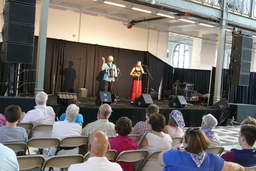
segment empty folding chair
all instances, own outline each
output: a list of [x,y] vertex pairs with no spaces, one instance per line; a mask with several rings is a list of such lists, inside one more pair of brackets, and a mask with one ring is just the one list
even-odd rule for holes
[[29,147],[33,147],[38,149],[42,149],[47,148],[54,147],[58,148],[60,143],[60,140],[56,138],[32,138],[28,140],[27,144],[28,150],[28,154],[30,154]]
[[205,152],[209,152],[217,155],[220,156],[224,150],[224,147],[213,147],[206,149]]
[[[33,137],[33,136],[36,132],[37,134],[40,133],[43,135],[47,135],[46,136],[46,137],[50,137],[50,135],[52,131],[53,125],[49,125],[44,124],[40,125],[37,125],[32,128],[29,138]],[[45,136],[41,136],[44,137],[45,137]]]
[[244,170],[246,171],[256,171],[256,166],[252,167],[249,167]]
[[26,156],[17,156],[17,158],[19,165],[20,170],[25,170],[32,169],[38,167],[40,171],[45,161],[45,158],[43,156],[39,155],[28,155]]
[[72,155],[64,156],[66,155],[60,156],[55,156],[51,157],[47,160],[46,161],[43,167],[42,171],[46,170],[45,169],[45,168],[49,168],[49,170],[55,170],[52,168],[66,168],[70,167],[70,165],[79,163],[83,162],[84,158],[82,155],[78,154],[76,155]]

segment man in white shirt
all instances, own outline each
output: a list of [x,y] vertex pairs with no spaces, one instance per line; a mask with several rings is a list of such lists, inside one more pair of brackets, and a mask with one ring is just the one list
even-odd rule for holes
[[[52,125],[55,121],[55,113],[52,107],[46,105],[48,99],[48,95],[44,92],[40,92],[36,95],[35,100],[36,104],[35,109],[28,111],[25,116],[21,121],[21,123],[32,123],[33,125],[34,126],[38,125],[47,124]],[[51,137],[51,132],[47,133],[35,133],[31,136],[34,137]]]
[[101,131],[97,131],[93,133],[92,134],[88,145],[88,149],[90,152],[90,157],[86,162],[79,164],[74,164],[70,166],[69,171],[79,171],[83,170],[90,171],[102,171],[100,170],[109,171],[122,171],[122,170],[121,166],[117,163],[110,162],[105,156],[105,154],[110,148],[107,135],[103,132]]
[[82,133],[82,135],[89,137],[92,133],[98,130],[100,130],[104,132],[108,137],[116,137],[115,125],[113,123],[109,122],[108,118],[110,117],[112,110],[111,106],[107,104],[102,104],[99,108],[97,115],[98,120],[91,123],[87,124],[85,128],[83,128]]

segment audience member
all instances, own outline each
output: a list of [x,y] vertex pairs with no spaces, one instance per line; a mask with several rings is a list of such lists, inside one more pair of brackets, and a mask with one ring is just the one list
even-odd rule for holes
[[[81,124],[81,126],[84,122],[83,119],[83,115],[82,114],[78,114],[77,119],[76,117],[75,123]],[[68,105],[72,104],[76,104],[79,108],[79,103],[80,103],[78,99],[71,99],[68,101]],[[63,113],[60,117],[60,121],[64,121],[66,117],[66,113]]]
[[256,126],[256,119],[251,117],[252,116],[248,116],[241,122],[241,126],[247,124],[251,124]]
[[190,128],[186,130],[183,143],[186,151],[175,150],[177,149],[172,149],[168,151],[160,153],[158,157],[158,162],[161,166],[166,167],[162,170],[165,171],[178,170],[201,171],[199,170],[206,171],[231,171],[240,170],[244,171],[244,169],[241,165],[234,163],[225,161],[220,157],[212,153],[204,152],[209,146],[210,142],[206,135],[198,128]]
[[99,108],[97,115],[97,118],[98,120],[91,123],[87,124],[85,128],[83,128],[82,134],[89,137],[92,133],[98,130],[100,130],[104,132],[109,137],[115,137],[116,135],[115,128],[115,124],[111,123],[108,119],[111,115],[112,109],[110,105],[106,104],[102,104]]
[[18,127],[16,126],[21,117],[21,112],[22,114],[21,108],[17,105],[11,105],[7,107],[4,112],[4,116],[7,121],[6,126],[0,127],[0,143],[19,142],[25,142],[25,144],[28,140],[28,138],[26,130],[22,127]]
[[183,132],[182,128],[186,127],[185,126],[185,124],[182,113],[178,110],[174,110],[170,113],[169,118],[168,125],[166,125],[164,130],[162,131],[168,134],[172,137],[181,137],[183,136]]
[[3,114],[0,113],[0,125],[6,126],[4,125],[6,125],[6,121]]
[[[53,138],[57,138],[61,140],[64,138],[72,136],[81,136],[82,129],[81,125],[74,122],[79,112],[79,107],[74,104],[70,104],[72,105],[69,105],[66,111],[66,118],[64,121],[60,121],[56,122],[53,124],[52,135]],[[79,149],[78,147],[72,148],[74,147],[61,147],[59,153],[58,151],[58,155],[63,155],[78,154]],[[53,147],[51,149],[50,147],[49,154],[50,156],[55,155],[56,149],[57,148]]]
[[[55,114],[53,108],[49,106],[46,106],[47,101],[48,99],[48,95],[44,92],[40,92],[36,94],[35,100],[36,104],[35,109],[28,111],[26,115],[20,122],[21,123],[31,123],[35,126],[38,125],[47,124],[52,125],[55,121]],[[39,133],[37,132],[33,134],[32,137],[50,137],[51,135],[51,133]]]
[[90,171],[122,171],[122,169],[119,164],[110,162],[105,156],[105,154],[110,148],[107,135],[103,132],[101,131],[97,131],[92,133],[89,142],[88,147],[88,151],[90,151],[90,157],[86,162],[79,164],[74,164],[70,166],[69,171],[79,171],[83,170]]
[[224,154],[221,156],[225,161],[229,161],[237,163],[242,165],[245,167],[251,167],[256,166],[256,148],[253,147],[254,144],[256,140],[256,126],[251,124],[245,124],[241,126],[240,132],[238,138],[239,145],[242,147],[242,150],[236,149],[232,149],[228,152]]
[[19,166],[16,155],[13,150],[7,147],[0,143],[0,157],[1,161],[0,168],[1,171],[19,171]]
[[131,134],[136,134],[141,136],[148,132],[152,132],[151,125],[150,127],[149,120],[150,116],[154,113],[159,113],[159,107],[155,104],[151,104],[151,106],[150,104],[146,110],[146,121],[141,121],[137,123],[136,124],[132,130]]
[[[120,117],[116,123],[115,127],[116,133],[119,135],[113,139],[109,140],[109,142],[112,150],[113,149],[114,149],[118,151],[118,154],[123,151],[131,150],[135,150],[138,149],[138,145],[135,138],[131,138],[127,135],[130,134],[130,133],[132,129],[132,122],[129,118],[125,117]],[[120,165],[124,171],[132,171],[133,169],[133,163],[123,162],[119,162]]]
[[[156,113],[155,113],[150,116],[149,123],[150,124],[152,128],[152,132],[146,133],[144,135],[140,140],[139,143],[139,148],[143,149],[147,149],[149,153],[150,154],[156,151],[161,151],[168,150],[172,148],[172,139],[169,134],[166,134],[161,131],[164,129],[166,122],[165,118],[162,114]],[[148,161],[144,167],[143,166],[143,171],[153,171],[160,170],[164,167],[162,167],[155,161]],[[136,162],[135,166],[137,169],[139,163]]]
[[211,114],[206,114],[208,115],[203,116],[201,125],[201,129],[209,139],[210,141],[210,146],[208,147],[220,147],[221,145],[220,140],[217,134],[212,131],[212,130],[218,123],[217,119]]

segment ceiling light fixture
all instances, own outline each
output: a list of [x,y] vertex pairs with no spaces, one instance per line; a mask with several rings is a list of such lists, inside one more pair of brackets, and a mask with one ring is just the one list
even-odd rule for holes
[[190,23],[197,23],[194,21],[181,18],[178,20]]
[[112,2],[108,1],[104,1],[105,4],[116,6],[125,8],[126,6],[125,5]]
[[201,23],[199,23],[199,25],[207,27],[209,27],[213,28],[214,26],[209,24]]
[[230,29],[226,29],[227,32],[232,32],[232,30]]
[[150,11],[146,10],[134,7],[130,8],[133,10],[134,10],[147,13],[153,13]]
[[173,16],[160,13],[157,13],[157,15],[169,18],[176,18]]
[[256,38],[256,35],[251,36],[254,38]]

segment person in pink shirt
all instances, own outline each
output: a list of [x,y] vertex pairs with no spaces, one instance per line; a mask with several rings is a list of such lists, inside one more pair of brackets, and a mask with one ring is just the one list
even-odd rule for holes
[[0,113],[0,125],[6,126],[4,125],[6,125],[6,121],[3,114]]
[[[129,118],[125,117],[121,117],[121,119],[120,117],[116,123],[115,128],[115,129],[118,134],[119,135],[109,141],[112,150],[113,149],[114,149],[118,151],[118,154],[123,151],[131,150],[135,150],[138,149],[138,145],[135,138],[131,138],[127,135],[130,134],[130,133],[132,129],[132,122]],[[132,171],[133,169],[133,163],[122,162],[118,162],[124,171]]]

